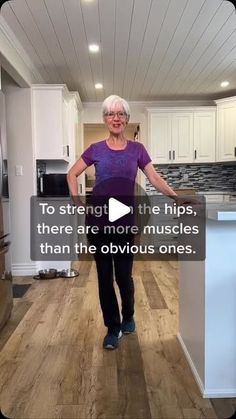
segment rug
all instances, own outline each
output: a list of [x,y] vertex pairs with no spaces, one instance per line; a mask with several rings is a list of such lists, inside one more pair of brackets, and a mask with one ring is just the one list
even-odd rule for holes
[[32,284],[13,284],[13,298],[22,298],[28,290]]

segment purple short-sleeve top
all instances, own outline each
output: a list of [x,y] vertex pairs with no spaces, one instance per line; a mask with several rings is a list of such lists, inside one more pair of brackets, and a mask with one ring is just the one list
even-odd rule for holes
[[131,182],[135,182],[138,168],[143,170],[148,163],[152,161],[143,144],[135,141],[129,140],[125,149],[119,150],[114,150],[109,147],[105,139],[89,146],[84,152],[81,157],[88,166],[94,164],[95,168],[96,180],[95,187],[102,182],[114,178],[125,178],[130,180]]

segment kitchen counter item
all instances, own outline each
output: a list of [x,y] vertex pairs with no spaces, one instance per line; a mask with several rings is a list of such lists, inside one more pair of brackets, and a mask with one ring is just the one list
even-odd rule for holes
[[66,173],[52,173],[48,174],[44,173],[39,179],[39,192],[40,196],[47,197],[67,197],[69,196],[69,192]]
[[[181,195],[187,196],[191,196],[196,194],[196,189],[192,188],[177,188],[179,189],[174,189],[178,196],[183,196]],[[157,195],[163,196],[163,194],[162,193],[157,191],[158,190],[154,190],[150,191],[146,191],[146,193],[148,196]]]
[[50,268],[52,269],[48,269],[40,270],[38,273],[38,275],[36,275],[32,278],[37,279],[41,279],[45,280],[59,278],[59,277],[66,278],[76,277],[80,274],[79,273],[77,270],[71,269],[63,269],[62,271],[58,271],[57,269]]
[[78,276],[79,274],[79,272],[77,270],[73,269],[65,269],[60,272],[60,276],[63,277],[69,278]]
[[217,221],[236,221],[236,203],[234,202],[218,202],[220,203],[214,202],[207,202],[206,207],[206,218]]
[[58,277],[60,273],[56,269],[50,268],[52,269],[47,269],[39,270],[38,275],[34,276],[34,279],[53,279]]
[[196,194],[196,190],[192,188],[182,188],[178,189],[174,189],[174,191],[178,194],[176,195],[180,196],[184,195],[182,196],[188,195],[186,196],[191,196]]

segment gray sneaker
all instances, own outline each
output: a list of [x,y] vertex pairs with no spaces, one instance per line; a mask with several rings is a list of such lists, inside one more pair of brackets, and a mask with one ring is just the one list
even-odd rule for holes
[[135,332],[135,322],[133,318],[131,320],[127,321],[128,320],[123,320],[121,325],[121,329],[123,334],[130,334]]
[[103,344],[103,348],[106,349],[113,350],[117,348],[118,348],[119,343],[119,339],[122,337],[122,333],[121,330],[117,336],[115,333],[110,333],[108,332],[104,339]]

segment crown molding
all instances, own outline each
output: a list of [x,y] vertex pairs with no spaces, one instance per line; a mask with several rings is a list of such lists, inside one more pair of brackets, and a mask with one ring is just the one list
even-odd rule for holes
[[80,112],[83,108],[83,105],[78,91],[69,91],[69,95],[75,99],[77,106],[77,107]]
[[[147,101],[128,101],[132,111],[132,108],[139,108],[144,110],[148,108],[165,107],[183,107],[200,106],[198,107],[205,106],[215,106],[215,101],[210,99],[194,100],[169,100]],[[89,108],[101,108],[103,102],[83,102],[84,109]]]
[[3,17],[0,14],[0,41],[1,61],[4,67],[19,84],[20,86],[24,87],[29,86],[34,83],[43,83],[44,81],[40,73],[35,66],[32,61]]
[[232,96],[230,97],[226,97],[221,99],[215,100],[215,102],[218,106],[218,104],[233,102],[236,102],[236,96]]
[[60,90],[64,91],[67,95],[70,93],[68,89],[66,84],[56,84],[40,83],[36,83],[38,84],[33,84],[31,87],[36,90]]
[[32,84],[31,86],[32,90],[51,90],[49,91],[56,90],[61,90],[67,97],[72,98],[75,100],[78,110],[80,110],[81,111],[83,107],[78,91],[69,91],[67,85],[65,84]]

